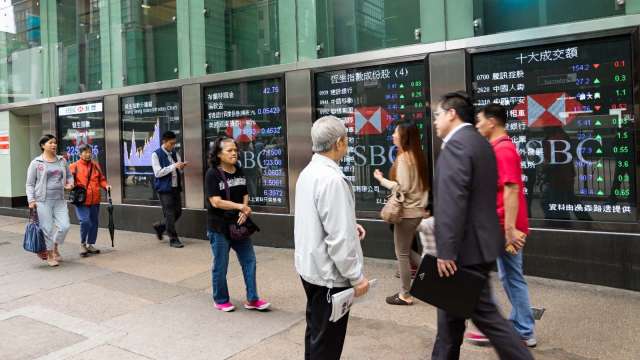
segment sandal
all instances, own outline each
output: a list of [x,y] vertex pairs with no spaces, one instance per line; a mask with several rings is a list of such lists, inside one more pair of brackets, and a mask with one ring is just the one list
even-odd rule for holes
[[397,293],[393,295],[386,298],[386,303],[392,305],[413,305],[413,301],[409,302],[406,301],[401,298],[400,297],[399,293]]

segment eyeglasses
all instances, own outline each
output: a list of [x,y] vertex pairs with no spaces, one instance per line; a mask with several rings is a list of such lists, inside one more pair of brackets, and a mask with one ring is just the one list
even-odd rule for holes
[[443,109],[440,111],[435,111],[431,114],[433,114],[433,117],[437,117],[444,113],[445,113],[449,110],[447,109]]

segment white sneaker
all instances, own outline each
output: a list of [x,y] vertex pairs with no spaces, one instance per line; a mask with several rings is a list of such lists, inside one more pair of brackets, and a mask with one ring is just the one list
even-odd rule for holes
[[536,338],[532,337],[528,339],[523,339],[523,341],[527,347],[533,348],[537,346],[537,342]]

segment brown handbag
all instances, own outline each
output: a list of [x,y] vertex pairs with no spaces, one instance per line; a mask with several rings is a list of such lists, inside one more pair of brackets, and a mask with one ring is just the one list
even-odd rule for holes
[[404,193],[400,190],[398,184],[391,190],[391,194],[388,196],[387,201],[380,213],[382,220],[386,222],[391,224],[395,224],[399,223],[402,219],[403,208],[403,204],[405,199]]

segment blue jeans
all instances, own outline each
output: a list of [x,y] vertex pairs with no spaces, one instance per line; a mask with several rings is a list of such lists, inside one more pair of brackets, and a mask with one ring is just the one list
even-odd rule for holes
[[522,250],[515,255],[504,252],[497,260],[498,271],[499,277],[509,300],[512,305],[512,310],[509,318],[522,339],[528,339],[534,337],[534,319],[530,304],[528,286],[523,275],[523,259]]
[[80,222],[81,244],[95,244],[97,239],[98,226],[99,218],[99,209],[100,205],[99,204],[95,205],[89,205],[91,206],[80,205],[75,208],[77,217]]
[[252,243],[250,239],[238,241],[230,241],[222,234],[216,231],[208,230],[208,237],[210,241],[213,256],[212,275],[213,298],[216,304],[222,304],[230,301],[229,296],[226,276],[229,262],[229,253],[231,248],[235,251],[243,273],[246,289],[246,296],[248,301],[254,301],[259,299],[257,291],[256,278],[256,258]]

